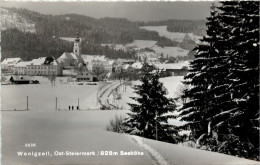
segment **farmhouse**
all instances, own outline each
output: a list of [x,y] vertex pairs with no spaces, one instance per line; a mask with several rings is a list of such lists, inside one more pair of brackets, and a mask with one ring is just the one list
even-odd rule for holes
[[188,72],[189,63],[190,62],[186,61],[182,63],[177,63],[163,64],[163,69],[166,73],[167,75],[172,76],[183,76],[187,74]]
[[77,81],[85,81],[90,82],[97,81],[97,79],[98,81],[97,76],[95,76],[92,72],[88,71],[82,71],[80,72],[79,72],[76,78]]

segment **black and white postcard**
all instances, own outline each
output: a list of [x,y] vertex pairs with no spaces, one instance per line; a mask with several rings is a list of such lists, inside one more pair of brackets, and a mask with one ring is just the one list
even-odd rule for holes
[[158,165],[254,165],[259,164],[259,47],[259,1],[109,1],[58,1],[54,2],[40,1],[1,1],[0,5],[1,17],[0,23],[1,35],[1,165]]

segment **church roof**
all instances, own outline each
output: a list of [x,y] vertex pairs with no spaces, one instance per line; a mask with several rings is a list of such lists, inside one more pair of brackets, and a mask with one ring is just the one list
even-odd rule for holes
[[57,59],[80,59],[73,53],[65,52]]

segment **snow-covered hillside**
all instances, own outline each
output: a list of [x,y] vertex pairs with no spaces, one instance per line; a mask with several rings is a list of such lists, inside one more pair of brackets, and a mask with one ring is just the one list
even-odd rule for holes
[[175,32],[171,32],[167,31],[167,26],[144,26],[139,28],[151,31],[155,31],[158,32],[160,36],[168,38],[174,41],[180,42],[184,39],[185,35],[187,35],[193,40],[197,42],[199,42],[199,39],[203,38],[201,36],[197,36],[192,33],[185,33]]
[[[70,42],[74,42],[76,38],[74,37],[58,37],[62,40],[64,40]],[[80,38],[80,41],[82,41],[82,38]]]
[[165,47],[163,48],[156,45],[156,41],[150,40],[134,40],[132,43],[124,45],[118,44],[102,44],[102,46],[108,46],[113,48],[117,50],[126,50],[130,49],[139,50],[143,49],[148,48],[151,50],[155,51],[155,53],[159,55],[163,54],[164,57],[172,57],[183,56],[187,56],[187,55],[189,51],[178,47]]
[[12,28],[17,28],[18,30],[28,32],[35,33],[35,23],[32,21],[28,20],[25,18],[21,16],[16,13],[14,13],[2,8],[0,8],[1,12],[1,30],[4,30]]
[[[41,110],[31,109],[30,111],[20,112],[2,112],[2,164],[55,164],[78,164],[91,165],[95,164],[104,165],[144,165],[161,164],[170,165],[174,164],[183,165],[218,165],[257,164],[257,162],[217,153],[210,152],[152,140],[145,139],[140,137],[104,131],[106,126],[115,115],[121,116],[125,116],[128,111],[110,110],[112,111],[99,111],[95,110],[83,111],[61,111]],[[18,156],[17,152],[46,152],[50,152],[50,156]],[[67,152],[94,152],[96,155],[85,156],[73,155],[67,156],[60,153]],[[37,147],[24,147],[29,143],[34,143]],[[100,154],[104,151],[112,151],[107,156]],[[130,155],[135,151],[144,155]],[[123,154],[121,153],[129,153],[129,155]]]

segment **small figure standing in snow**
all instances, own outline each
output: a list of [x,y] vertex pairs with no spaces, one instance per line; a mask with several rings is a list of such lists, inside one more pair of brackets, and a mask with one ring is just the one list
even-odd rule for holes
[[79,106],[77,106],[77,110],[79,110]]
[[72,111],[74,108],[74,106],[72,106]]
[[70,107],[69,105],[69,109],[70,111]]

